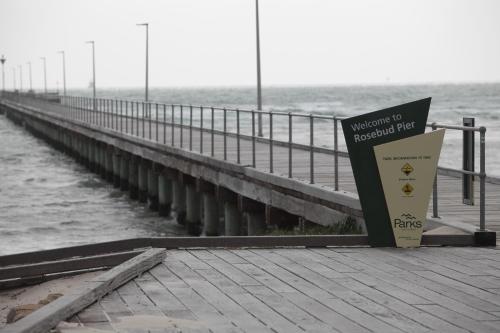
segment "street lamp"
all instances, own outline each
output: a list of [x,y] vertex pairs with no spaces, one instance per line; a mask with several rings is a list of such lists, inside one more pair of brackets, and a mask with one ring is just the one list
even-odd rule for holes
[[46,64],[46,58],[44,57],[40,57],[40,58],[43,62],[44,78],[44,94],[47,94],[47,81]]
[[17,89],[16,78],[16,72],[15,67],[12,67],[13,75],[13,81],[14,91],[18,90]]
[[65,53],[66,52],[62,51],[57,52],[60,53],[62,56],[63,75],[63,93],[65,97],[66,95],[66,77],[65,60]]
[[30,88],[29,92],[33,92],[32,83],[32,71],[31,62],[26,63],[28,64],[29,68],[29,80]]
[[[262,106],[261,83],[261,75],[260,52],[260,43],[259,20],[259,7],[258,0],[255,1],[256,9],[256,42],[257,64],[257,110],[262,112]],[[258,116],[258,136],[263,137],[262,120],[262,115],[259,111]]]
[[6,60],[5,56],[3,54],[0,59],[0,62],[2,66],[2,91],[5,91],[5,77],[4,68],[4,64]]
[[20,92],[22,92],[23,88],[22,72],[22,65],[17,66],[19,67],[19,71],[20,83]]
[[148,80],[149,72],[149,55],[148,57],[149,49],[149,39],[148,35],[149,27],[149,23],[140,23],[142,24],[137,24],[137,26],[145,26],[146,28],[146,56],[145,83],[145,101],[148,102],[149,84]]
[[93,41],[87,41],[86,43],[87,43],[92,45],[92,54],[93,72],[93,80],[92,84],[93,88],[93,108],[95,111],[96,107],[96,88],[95,61],[95,42]]

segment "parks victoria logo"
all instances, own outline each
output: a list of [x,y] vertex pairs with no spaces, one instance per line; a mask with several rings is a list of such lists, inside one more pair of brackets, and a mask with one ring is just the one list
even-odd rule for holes
[[402,213],[399,218],[395,218],[393,221],[393,225],[395,229],[396,228],[408,230],[413,230],[418,229],[422,227],[422,221],[418,220],[416,217],[409,213]]

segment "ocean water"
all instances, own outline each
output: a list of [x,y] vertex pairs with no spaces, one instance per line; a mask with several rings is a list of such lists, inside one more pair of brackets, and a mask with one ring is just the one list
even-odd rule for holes
[[[127,194],[115,189],[62,153],[55,150],[4,117],[0,116],[0,236],[0,255],[5,254],[127,238],[149,236],[181,235],[185,232],[173,221],[158,217],[156,213],[148,211],[143,205],[128,199]],[[464,116],[476,117],[476,126],[487,126],[486,143],[486,170],[488,175],[500,177],[500,84],[471,84],[449,85],[309,87],[264,87],[263,92],[264,110],[309,113],[327,115],[352,116],[431,96],[432,100],[429,121],[448,124],[460,125]],[[219,106],[247,109],[255,108],[255,88],[216,88],[154,88],[149,91],[151,100],[165,103]],[[439,165],[461,169],[461,131],[447,131]],[[315,125],[315,144],[331,148],[333,144],[333,127],[330,121],[318,121]],[[98,89],[98,98],[139,99],[143,98],[143,88],[131,89]],[[307,143],[309,137],[306,119],[297,119],[294,123],[294,142]],[[287,138],[287,119],[275,119],[274,138]],[[68,94],[90,96],[90,90],[71,90]],[[479,156],[478,136],[475,155]]]
[[34,137],[24,129],[14,124],[4,116],[0,116],[0,255],[29,251],[120,239],[139,237],[177,235],[184,235],[184,230],[174,221],[158,217],[157,213],[148,211],[144,206],[128,198],[127,193],[119,191],[77,163],[71,158],[49,146],[43,141]]

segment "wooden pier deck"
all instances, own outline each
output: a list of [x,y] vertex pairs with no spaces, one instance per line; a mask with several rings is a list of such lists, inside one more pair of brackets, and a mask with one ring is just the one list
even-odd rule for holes
[[336,248],[305,249],[301,248],[277,249],[213,249],[169,250],[163,263],[124,285],[71,318],[72,324],[60,325],[60,332],[75,332],[79,324],[78,332],[121,332],[379,332],[500,332],[500,258],[498,248],[430,248],[408,249]]
[[[65,117],[74,121],[88,123],[97,130],[126,133],[147,141],[151,141],[179,148],[183,140],[182,149],[200,153],[205,156],[211,156],[212,148],[211,133],[207,130],[202,132],[194,125],[191,131],[185,122],[181,132],[180,124],[171,125],[167,115],[165,125],[161,122],[156,123],[154,119],[139,119],[111,114],[99,114],[88,110],[85,119],[78,120],[78,113],[83,111],[69,108],[56,103],[49,103],[27,98],[20,104],[37,109],[42,112]],[[437,180],[438,184],[439,219],[433,219],[451,225],[468,227],[470,231],[479,226],[479,187],[476,179],[475,193],[476,205],[472,206],[462,204],[462,190],[461,178],[440,173]],[[500,239],[500,182],[486,182],[486,228],[497,232],[497,239]],[[319,152],[314,152],[314,186],[333,188],[334,184],[334,157],[331,153]],[[293,147],[292,152],[292,177],[302,183],[309,183],[311,174],[310,151],[303,147]],[[273,162],[273,174],[289,177],[289,147],[275,143],[272,148]],[[339,156],[339,190],[356,194],[356,188],[348,158]],[[258,142],[256,144],[256,170],[270,172],[270,147],[268,142]],[[242,137],[239,141],[240,149],[240,165],[247,166],[252,166],[252,141]],[[237,139],[234,134],[226,136],[226,160],[233,163],[237,163],[238,159]],[[224,160],[224,136],[220,133],[215,133],[214,138],[213,157],[220,160]],[[432,211],[432,199],[429,206],[429,219]],[[104,126],[95,124],[95,122],[104,122]],[[241,133],[249,133],[247,129]],[[216,128],[222,126],[217,123]],[[203,151],[199,148],[203,145]]]

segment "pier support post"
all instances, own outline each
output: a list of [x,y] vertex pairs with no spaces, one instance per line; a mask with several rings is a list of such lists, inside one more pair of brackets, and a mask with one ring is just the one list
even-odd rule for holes
[[134,155],[130,155],[129,159],[128,172],[128,176],[129,194],[131,199],[138,199],[139,195],[138,183],[139,173],[139,159],[138,157]]
[[266,228],[265,205],[254,200],[238,195],[238,204],[240,211],[244,214],[247,225],[247,236],[256,236],[265,234]]
[[93,156],[92,159],[93,166],[92,164],[92,171],[97,174],[101,173],[100,172],[100,152],[98,144],[98,142],[92,139],[91,142]]
[[120,187],[120,153],[119,149],[114,148],[112,154],[112,158],[113,178],[113,185],[116,189]]
[[218,198],[224,202],[224,210],[225,232],[225,236],[240,236],[241,232],[241,217],[240,213],[238,209],[237,199],[237,195],[233,192],[221,187],[218,187]]
[[148,166],[150,162],[149,161],[145,159],[141,159],[139,163],[138,187],[139,193],[138,197],[139,201],[140,202],[145,203],[147,202],[148,192]]
[[185,177],[184,183],[186,186],[186,226],[188,234],[196,236],[200,235],[201,231],[201,214],[200,195],[196,187],[195,180],[191,177]]
[[158,194],[159,190],[158,183],[158,168],[155,163],[150,163],[148,168],[147,175],[148,187],[147,185],[148,195],[148,205],[151,210],[158,211]]
[[173,202],[172,209],[176,212],[177,222],[182,225],[186,224],[185,223],[186,215],[186,196],[185,189],[184,185],[182,181],[183,177],[181,173],[176,178],[172,180],[173,190]]
[[158,181],[159,189],[158,193],[159,205],[158,210],[160,216],[167,216],[170,214],[172,202],[172,180],[168,177],[166,169],[159,173]]
[[129,158],[130,158],[129,154],[123,151],[121,151],[120,158],[120,175],[119,173],[120,180],[120,189],[124,191],[128,190],[129,186],[128,182],[129,176]]
[[212,184],[201,179],[198,179],[197,183],[198,191],[202,193],[203,209],[202,219],[204,228],[203,233],[207,236],[219,236],[219,213],[218,204],[215,193],[215,186]]
[[106,144],[104,149],[105,151],[105,160],[106,176],[106,180],[109,182],[113,183],[113,157],[114,153],[113,151],[113,147]]
[[99,143],[100,161],[100,172],[101,178],[106,179],[107,172],[106,171],[106,150],[105,144],[101,143]]

